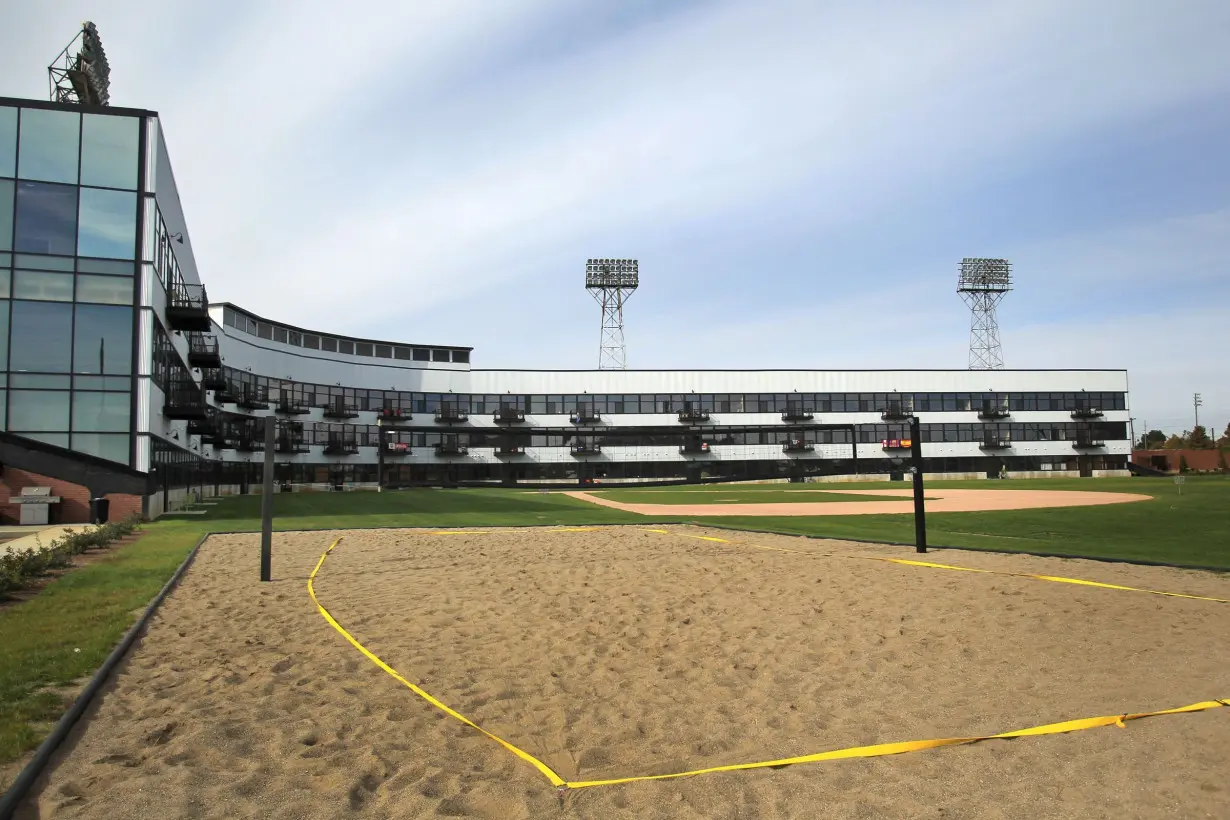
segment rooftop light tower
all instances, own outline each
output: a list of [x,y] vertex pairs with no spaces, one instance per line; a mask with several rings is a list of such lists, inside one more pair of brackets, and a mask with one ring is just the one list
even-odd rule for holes
[[109,105],[109,65],[95,23],[86,20],[76,36],[62,51],[48,68],[50,92],[50,99],[55,102],[100,106]]
[[623,306],[637,288],[639,283],[638,261],[634,259],[588,259],[586,267],[586,288],[601,305],[602,313],[599,360],[599,370],[627,370],[626,348],[624,335]]
[[996,311],[997,305],[1012,288],[1010,261],[1003,259],[977,258],[964,258],[961,263],[958,287],[958,292],[971,310],[971,322],[969,360],[969,370],[991,370],[1004,368]]

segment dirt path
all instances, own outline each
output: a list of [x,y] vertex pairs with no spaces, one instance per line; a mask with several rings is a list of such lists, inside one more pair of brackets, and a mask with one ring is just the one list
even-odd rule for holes
[[[890,514],[911,513],[913,509],[910,490],[869,490],[825,490],[834,494],[885,496],[903,500],[880,501],[797,503],[690,504],[680,505],[623,503],[581,491],[569,491],[565,495],[602,506],[648,516],[798,516]],[[1115,504],[1151,500],[1151,496],[1141,494],[1079,491],[1026,490],[927,489],[927,512],[959,512],[1030,509]]]

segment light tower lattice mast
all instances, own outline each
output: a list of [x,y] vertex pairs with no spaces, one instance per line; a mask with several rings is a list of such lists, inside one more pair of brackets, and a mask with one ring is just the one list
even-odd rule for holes
[[1011,274],[1011,264],[1006,259],[966,258],[961,261],[958,292],[971,310],[969,369],[974,370],[1003,369],[1004,365],[996,313],[996,308],[1006,293],[1012,289]]
[[638,261],[634,259],[588,259],[586,267],[586,288],[601,305],[602,313],[599,360],[599,370],[621,370],[627,368],[626,348],[624,335],[623,306],[637,288],[639,283]]

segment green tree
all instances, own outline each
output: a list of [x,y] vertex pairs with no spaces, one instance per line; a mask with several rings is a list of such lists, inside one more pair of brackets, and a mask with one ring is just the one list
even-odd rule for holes
[[1223,434],[1217,443],[1220,448],[1230,448],[1230,424],[1229,422]]
[[1226,452],[1223,448],[1218,451],[1218,467],[1219,471],[1225,473],[1229,469],[1227,463]]
[[1174,450],[1187,448],[1186,431],[1183,435],[1173,434],[1163,443],[1163,449],[1167,449]]
[[1180,454],[1179,463],[1179,473],[1185,473],[1189,471],[1189,466],[1186,459],[1184,455]]
[[1154,429],[1149,431],[1142,436],[1137,449],[1157,449],[1162,447],[1166,441],[1167,437],[1162,431]]
[[1188,436],[1188,447],[1192,449],[1212,449],[1213,443],[1204,426],[1197,424]]

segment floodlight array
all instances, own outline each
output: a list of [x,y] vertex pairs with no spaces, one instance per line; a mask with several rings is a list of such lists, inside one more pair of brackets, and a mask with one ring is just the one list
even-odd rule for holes
[[587,259],[586,270],[586,288],[617,288],[634,289],[639,285],[638,259]]
[[96,25],[90,21],[85,21],[77,35],[48,68],[52,100],[58,102],[76,102],[81,104],[105,106],[109,104],[110,68]]
[[958,292],[1006,292],[1012,289],[1011,274],[1011,263],[1005,259],[975,258],[964,258],[961,263],[958,287]]

